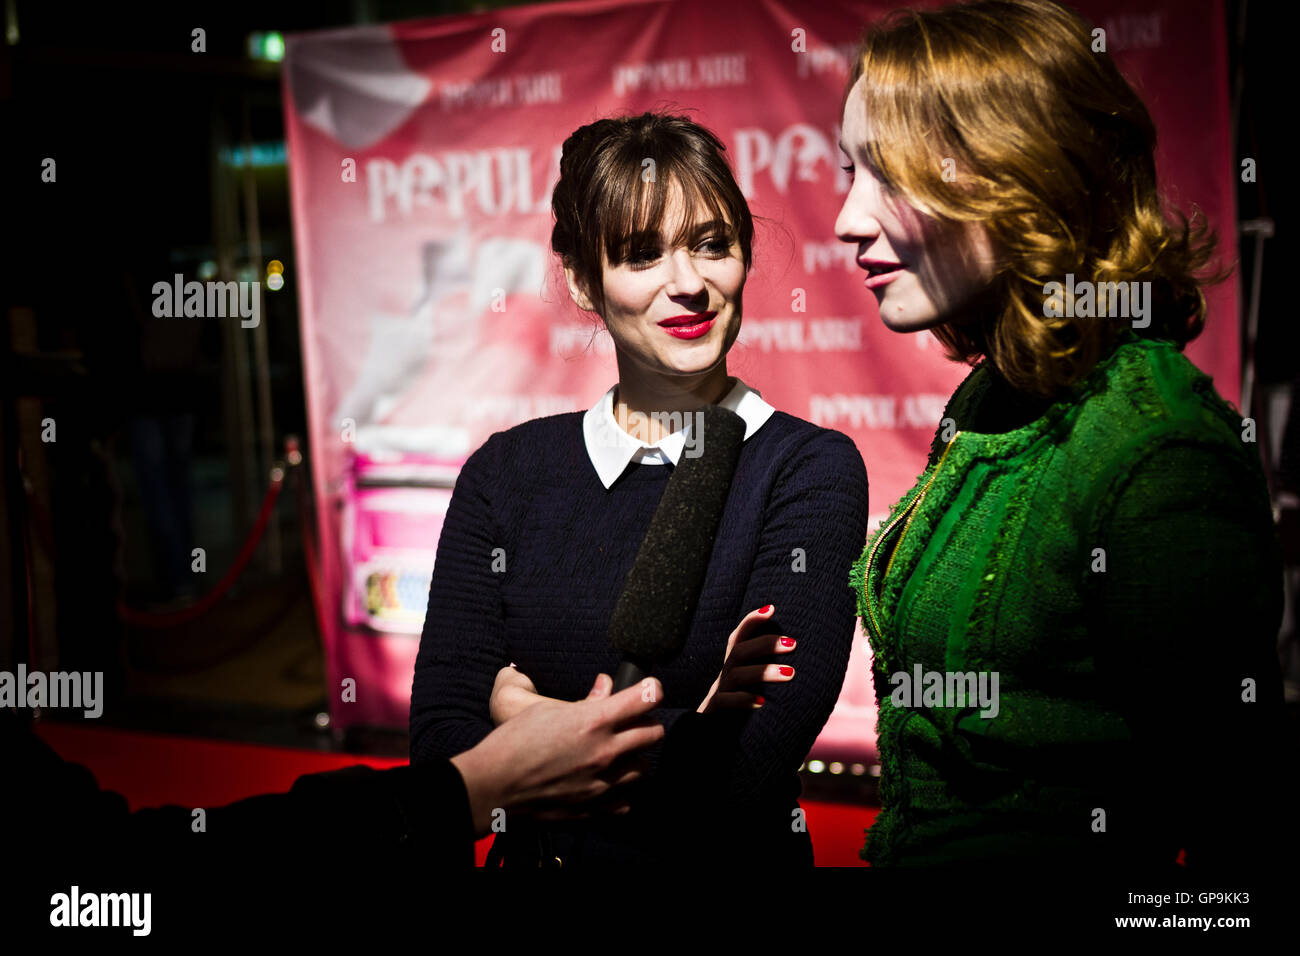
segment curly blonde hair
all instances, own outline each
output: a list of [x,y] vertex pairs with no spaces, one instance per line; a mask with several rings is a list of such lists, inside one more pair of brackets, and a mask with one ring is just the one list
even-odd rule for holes
[[965,323],[948,322],[933,329],[952,360],[973,363],[985,355],[1014,387],[1052,398],[1086,374],[1115,345],[1120,323],[1100,319],[1045,315],[1045,286],[1071,275],[1095,283],[1150,281],[1152,321],[1139,334],[1172,340],[1181,348],[1201,332],[1207,315],[1202,286],[1226,278],[1231,269],[1202,274],[1215,252],[1216,236],[1197,210],[1190,219],[1176,209],[1168,219],[1157,185],[1154,152],[1157,132],[1147,109],[1106,52],[1094,52],[1097,38],[1091,26],[1072,10],[1049,0],[979,0],[932,11],[897,10],[866,29],[846,91],[846,99],[861,77],[871,140],[864,148],[884,183],[917,209],[947,225],[975,222],[987,230],[998,261],[988,299],[993,305]]

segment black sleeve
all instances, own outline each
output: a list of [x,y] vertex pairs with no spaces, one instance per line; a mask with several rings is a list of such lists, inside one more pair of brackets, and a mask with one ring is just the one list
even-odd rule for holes
[[[101,789],[87,768],[63,760],[8,710],[0,711],[0,741],[8,784],[0,793],[6,832],[34,843],[121,843],[133,847],[165,850],[182,846],[182,841],[208,841],[208,848],[302,846],[411,847],[430,865],[473,866],[474,831],[467,793],[459,771],[446,759],[418,767],[403,766],[380,771],[361,765],[299,777],[288,793],[258,795],[220,807],[198,808],[170,805],[131,812],[122,795]],[[195,809],[204,810],[200,831]]]
[[493,482],[502,469],[502,442],[493,436],[467,460],[459,474],[438,542],[425,619],[414,670],[410,714],[410,758],[413,765],[450,758],[479,744],[494,728],[489,703],[497,672],[509,663],[500,586],[494,555],[507,546],[496,523],[497,508],[493,500]]

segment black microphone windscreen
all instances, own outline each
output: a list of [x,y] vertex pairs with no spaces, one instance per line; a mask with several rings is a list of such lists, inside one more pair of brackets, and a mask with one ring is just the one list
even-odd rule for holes
[[625,656],[646,666],[668,660],[681,651],[693,617],[741,449],[746,427],[739,414],[712,404],[702,409],[702,418],[695,419],[700,433],[691,436],[699,453],[692,457],[684,451],[667,483],[614,610],[610,627],[611,644]]

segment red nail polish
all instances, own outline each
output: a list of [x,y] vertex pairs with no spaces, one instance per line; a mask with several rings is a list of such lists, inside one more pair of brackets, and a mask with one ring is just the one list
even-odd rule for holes
[[795,644],[795,640],[787,637],[783,637],[780,641],[780,645],[787,647],[793,647]]
[[765,698],[760,695],[756,697],[756,704],[762,706],[765,702]]
[[766,614],[771,610],[772,606],[769,604],[760,609],[759,613]]
[[779,668],[782,676],[791,676],[794,672],[794,668],[790,666],[783,666]]

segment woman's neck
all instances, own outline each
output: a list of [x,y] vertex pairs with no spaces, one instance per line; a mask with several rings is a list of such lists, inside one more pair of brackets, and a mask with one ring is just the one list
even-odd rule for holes
[[615,391],[613,413],[620,427],[633,437],[648,444],[655,444],[664,437],[684,427],[687,415],[708,404],[716,404],[729,392],[733,384],[728,376],[725,361],[706,373],[692,377],[670,377],[639,374],[623,367],[624,363],[620,362],[620,379]]

